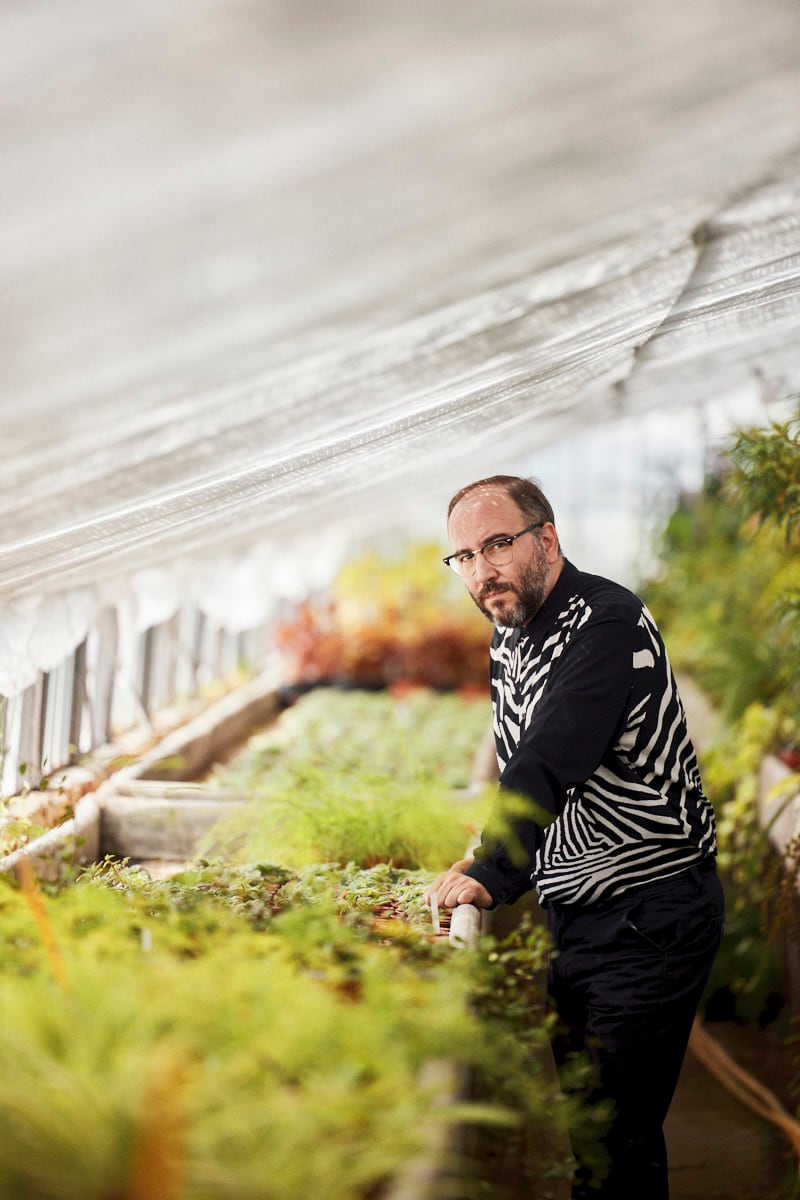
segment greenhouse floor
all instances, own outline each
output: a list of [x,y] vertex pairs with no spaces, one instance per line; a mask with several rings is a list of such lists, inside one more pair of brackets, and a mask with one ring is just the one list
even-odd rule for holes
[[[670,1159],[671,1200],[786,1200],[797,1195],[798,1168],[787,1139],[771,1122],[757,1115],[736,1098],[689,1051],[666,1126]],[[785,1049],[776,1032],[724,1021],[710,1025],[707,1030],[739,1063],[780,1094],[780,1082],[772,1077],[785,1075]]]
[[[666,1128],[670,1165],[670,1200],[790,1200],[798,1195],[798,1168],[787,1139],[769,1121],[762,1119],[728,1092],[690,1052],[687,1056]],[[531,1144],[492,1132],[481,1156],[481,1173],[494,1200],[569,1200],[570,1184],[543,1179],[537,1173],[537,1157],[553,1148],[537,1146],[535,1135]],[[726,1023],[724,1028],[714,1024],[712,1033],[743,1065],[748,1058],[761,1057],[761,1038],[758,1032]]]

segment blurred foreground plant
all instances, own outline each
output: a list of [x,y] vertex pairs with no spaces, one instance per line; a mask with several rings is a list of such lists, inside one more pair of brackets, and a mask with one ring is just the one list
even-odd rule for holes
[[[421,1078],[423,1065],[447,1059],[465,1064],[481,1060],[495,1034],[479,1027],[468,1003],[472,958],[422,941],[411,958],[404,947],[342,922],[329,902],[291,909],[262,930],[209,894],[175,908],[168,885],[141,882],[126,890],[124,870],[115,880],[94,876],[43,902],[68,983],[58,984],[26,899],[4,880],[0,890],[3,930],[0,952],[4,977],[0,1001],[0,1195],[8,1200],[146,1200],[256,1200],[264,1195],[289,1200],[313,1193],[340,1200],[371,1196],[422,1148],[429,1123],[451,1122],[465,1113]],[[476,1105],[469,1109],[470,1120],[509,1120],[510,1114]]]

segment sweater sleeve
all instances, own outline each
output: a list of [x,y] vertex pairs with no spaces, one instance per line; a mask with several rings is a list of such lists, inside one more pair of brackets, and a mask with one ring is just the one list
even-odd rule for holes
[[615,606],[591,616],[572,636],[559,660],[554,664],[530,722],[501,775],[499,803],[501,825],[505,791],[528,801],[528,811],[516,803],[510,821],[512,836],[503,838],[486,829],[475,860],[466,873],[482,882],[497,903],[510,903],[531,887],[531,872],[544,830],[563,810],[569,791],[585,782],[596,770],[610,746],[614,744],[627,711],[633,677],[633,656],[635,645],[635,622],[624,608]]

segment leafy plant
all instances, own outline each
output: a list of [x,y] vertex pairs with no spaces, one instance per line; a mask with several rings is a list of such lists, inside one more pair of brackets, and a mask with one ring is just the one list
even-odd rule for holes
[[[485,939],[472,987],[473,1002],[482,1025],[494,1028],[498,1053],[476,1067],[479,1093],[519,1115],[517,1123],[496,1129],[484,1126],[473,1133],[481,1157],[480,1147],[491,1141],[494,1164],[506,1157],[514,1164],[513,1195],[523,1188],[527,1194],[546,1200],[564,1195],[564,1181],[572,1176],[573,1164],[568,1129],[582,1141],[585,1164],[600,1178],[605,1173],[607,1162],[598,1140],[609,1119],[605,1106],[585,1102],[594,1080],[587,1056],[575,1056],[563,1089],[556,1085],[548,1042],[554,1017],[546,1011],[543,983],[550,942],[542,924],[535,922],[530,912],[525,912],[507,937]],[[497,1192],[497,1179],[493,1173],[486,1186]]]
[[756,428],[739,432],[729,454],[734,469],[730,479],[731,491],[739,507],[748,515],[756,516],[760,524],[771,522],[783,529],[787,544],[797,544],[800,533],[800,400],[796,411],[787,422],[772,422],[767,428]]
[[[456,954],[432,939],[412,938],[400,927],[363,921],[389,897],[400,898],[403,918],[418,909],[429,874],[402,875],[384,866],[364,872],[316,867],[305,877],[278,867],[201,863],[174,880],[154,881],[139,867],[107,860],[52,897],[21,893],[4,880],[0,886],[0,961],[5,979],[0,996],[0,1194],[20,1200],[198,1199],[253,1200],[265,1194],[287,1200],[320,1188],[334,1200],[368,1200],[422,1149],[428,1129],[458,1121],[499,1127],[524,1121],[536,1123],[543,1148],[558,1093],[553,1081],[538,1073],[534,1059],[547,1038],[539,1001],[531,1007],[504,1002],[524,975],[529,1003],[541,958],[541,935],[520,954],[495,942],[490,954],[466,951]],[[446,1060],[489,1072],[508,1054],[515,1037],[508,1021],[525,1036],[503,1071],[505,1099],[456,1099],[428,1069]],[[555,1170],[550,1152],[542,1154],[539,1171]],[[452,1161],[453,1172],[472,1167]]]
[[[0,1001],[0,1194],[20,1200],[30,1197],[214,1197],[255,1200],[270,1179],[270,1195],[289,1200],[326,1182],[327,1194],[344,1200],[368,1194],[419,1149],[425,1122],[450,1119],[419,1079],[423,1064],[450,1055],[468,1059],[480,1043],[465,1001],[467,980],[452,957],[432,957],[424,976],[389,947],[363,940],[325,906],[299,909],[276,922],[273,933],[259,932],[207,899],[186,912],[144,895],[103,888],[95,881],[51,899],[47,907],[66,972],[63,988],[52,976],[30,920],[27,969],[7,973]],[[17,931],[25,927],[24,900],[9,890],[2,897],[3,915]],[[142,929],[152,932],[151,949],[143,950]]]
[[800,403],[790,421],[740,433],[730,452],[733,468],[728,483],[734,500],[747,515],[758,522],[759,530],[768,529],[781,532],[793,568],[777,572],[773,582],[771,599],[777,650],[777,675],[784,692],[781,708],[784,713],[782,737],[800,751],[800,565],[800,409]]
[[781,864],[771,851],[768,832],[760,827],[758,813],[759,768],[773,738],[776,715],[762,704],[752,704],[741,718],[701,754],[704,783],[717,812],[719,866],[726,885],[726,927],[721,951],[716,961],[706,993],[724,1013],[726,993],[729,1008],[748,1020],[768,1017],[770,1006],[782,987],[777,939],[764,936],[767,930],[773,931],[779,901]]
[[[451,696],[341,696],[327,690],[285,714],[290,729],[270,731],[280,744],[258,745],[259,767],[231,765],[285,799],[275,807],[286,830],[298,815],[308,844],[338,825],[354,839],[374,819],[374,845],[430,864],[429,869],[352,863],[354,843],[342,838],[341,862],[292,864],[279,841],[264,858],[248,836],[242,866],[227,858],[201,859],[178,875],[160,882],[136,865],[108,858],[48,894],[0,881],[0,1192],[17,1200],[256,1200],[264,1195],[285,1200],[323,1189],[329,1200],[374,1200],[422,1148],[431,1129],[465,1121],[469,1127],[535,1127],[538,1142],[537,1179],[564,1169],[549,1140],[559,1089],[536,1067],[548,1035],[537,995],[540,949],[453,951],[436,938],[422,895],[435,870],[463,853],[466,809],[452,786],[468,782],[466,725],[484,732],[486,706]],[[502,1088],[489,1095],[456,1095],[452,1072],[439,1079],[442,1060],[489,1076],[505,1060]],[[474,1187],[473,1164],[455,1157],[449,1165],[453,1187]],[[347,745],[348,729],[355,734],[357,757]]]
[[333,682],[363,687],[420,685],[441,689],[476,689],[485,695],[488,689],[487,662],[489,630],[457,580],[441,565],[442,548],[434,544],[419,544],[404,548],[391,559],[371,551],[347,564],[339,574],[329,599],[301,604],[293,617],[279,626],[275,638],[284,655],[291,677],[298,682]]
[[4,856],[25,845],[45,832],[45,827],[28,817],[17,815],[0,817],[0,857]]
[[685,497],[668,522],[660,547],[661,573],[643,585],[642,591],[667,637],[673,663],[697,677],[723,714],[737,720],[751,702],[784,702],[792,662],[797,663],[791,632],[782,622],[775,604],[781,596],[800,585],[800,558],[786,547],[783,537],[768,527],[749,533],[741,513],[731,505],[720,482],[710,479],[697,497]]
[[728,992],[739,1015],[764,1020],[780,986],[776,942],[764,934],[774,929],[782,866],[772,851],[767,831],[761,830],[758,817],[759,768],[764,757],[800,731],[800,579],[800,556],[797,552],[800,475],[800,415],[786,424],[739,433],[717,477],[707,479],[700,495],[683,497],[667,524],[661,544],[662,571],[642,589],[664,631],[674,664],[691,674],[728,721],[726,730],[714,745],[699,748],[704,781],[717,811],[720,864],[725,875],[728,909],[725,938],[707,994]]

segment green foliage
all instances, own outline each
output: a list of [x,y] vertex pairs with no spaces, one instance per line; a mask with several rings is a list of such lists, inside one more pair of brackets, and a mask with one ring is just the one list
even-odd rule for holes
[[0,857],[4,856],[25,845],[45,832],[45,827],[24,816],[1,816],[0,821]]
[[[532,1052],[541,1045],[542,1031],[548,1028],[552,1018],[546,1015],[543,994],[536,985],[547,965],[549,941],[543,925],[534,925],[529,914],[524,914],[516,928],[504,940],[486,939],[484,954],[472,988],[473,1002],[481,1013],[491,1021],[503,1020],[503,1032],[521,1052]],[[511,1080],[511,1088],[519,1086],[519,1080]],[[542,1064],[532,1065],[532,1070],[542,1070]]]
[[[555,1081],[540,1072],[546,1031],[537,975],[543,943],[454,952],[434,931],[422,894],[442,860],[423,871],[381,863],[364,869],[348,860],[297,867],[284,861],[283,845],[262,862],[247,841],[248,862],[202,858],[171,879],[156,881],[141,867],[109,858],[46,895],[0,882],[0,1197],[16,1200],[234,1200],[288,1200],[322,1191],[329,1200],[375,1200],[421,1150],[430,1132],[457,1121],[473,1127],[536,1124],[542,1148],[536,1170],[544,1174],[563,1170],[547,1133],[561,1108]],[[237,779],[266,777],[270,792],[302,779],[318,790],[329,767],[337,807],[361,815],[394,788],[377,828],[382,849],[404,829],[403,805],[417,820],[418,855],[425,858],[423,807],[436,808],[435,777],[449,829],[456,829],[457,855],[439,848],[447,861],[464,853],[463,811],[451,785],[466,782],[467,727],[484,733],[486,707],[452,697],[340,695],[328,690],[287,712],[288,725],[257,741],[256,764],[232,764]],[[503,1062],[502,1087],[487,1099],[462,1096],[442,1061],[489,1075]],[[464,1194],[473,1184],[470,1163],[452,1162],[453,1180],[464,1170]],[[312,797],[307,810],[325,825],[322,809]],[[352,729],[357,751],[346,744]]]
[[727,893],[726,934],[708,991],[723,987],[733,994],[738,1014],[751,1018],[762,1015],[770,994],[779,987],[777,948],[766,933],[774,924],[782,871],[758,818],[759,767],[766,754],[800,738],[800,559],[797,522],[800,516],[800,414],[784,425],[741,432],[732,444],[727,463],[719,477],[708,479],[700,495],[684,497],[666,526],[661,545],[662,572],[642,589],[664,632],[673,662],[695,679],[727,721],[727,729],[714,745],[699,748],[704,782],[717,811],[719,856]]
[[332,899],[339,917],[354,920],[365,914],[371,917],[375,915],[394,917],[426,931],[431,929],[431,913],[423,898],[424,891],[430,881],[430,871],[398,869],[385,862],[365,869],[350,863],[344,866],[334,863],[314,864],[298,874],[281,890],[280,903],[294,908],[317,904],[325,897]]
[[747,515],[755,516],[761,524],[771,522],[783,529],[786,542],[798,544],[800,529],[800,402],[791,420],[783,423],[773,423],[766,429],[752,429],[740,433],[730,451],[730,458],[734,468],[730,481],[731,491],[737,503]]
[[[485,938],[485,948],[475,972],[471,995],[482,1026],[493,1028],[498,1045],[490,1060],[478,1066],[482,1093],[521,1117],[516,1127],[490,1132],[495,1155],[506,1154],[513,1160],[525,1193],[546,1200],[563,1194],[563,1180],[570,1178],[573,1166],[568,1131],[582,1142],[584,1161],[601,1178],[608,1166],[597,1139],[607,1123],[609,1113],[600,1105],[585,1102],[594,1080],[587,1056],[576,1056],[569,1069],[569,1080],[564,1089],[555,1087],[549,1038],[554,1016],[546,1011],[543,983],[550,943],[543,925],[535,923],[527,911],[507,936],[501,939]],[[546,1131],[546,1144],[541,1143],[541,1131]]]
[[794,700],[800,668],[797,628],[785,620],[780,605],[783,597],[800,588],[800,558],[775,529],[766,526],[750,532],[743,523],[742,514],[730,505],[720,484],[710,479],[699,496],[685,498],[667,524],[660,551],[664,569],[657,579],[646,582],[641,590],[666,635],[673,663],[697,677],[722,713],[735,721],[753,701],[789,703]]
[[757,521],[760,531],[768,530],[775,537],[782,533],[788,561],[776,570],[768,596],[779,680],[784,690],[784,703],[780,706],[794,723],[792,733],[800,746],[800,400],[792,419],[782,423],[774,423],[767,429],[755,429],[740,433],[730,452],[733,469],[728,479],[728,487],[733,500],[747,516]]
[[664,567],[658,578],[643,585],[643,592],[667,636],[673,661],[697,677],[721,712],[731,720],[738,720],[750,704],[758,702],[775,706],[782,714],[784,727],[800,735],[800,560],[798,530],[800,507],[800,412],[789,423],[740,432],[730,448],[727,465],[718,478],[709,478],[700,495],[684,497],[666,525],[659,554]]
[[452,785],[468,782],[473,748],[485,730],[488,714],[486,702],[416,691],[402,697],[324,690],[306,696],[282,717],[277,726],[257,738],[232,762],[216,770],[214,777],[225,788],[234,788],[248,797],[248,803],[214,828],[201,846],[201,854],[241,862],[276,859],[294,868],[316,862],[355,863],[365,867],[381,861],[404,867],[436,869],[461,857],[487,806],[486,799],[459,800]]
[[239,867],[219,859],[211,862],[200,859],[184,870],[157,882],[141,867],[108,857],[81,872],[79,886],[93,880],[112,890],[122,892],[141,901],[147,913],[154,915],[173,914],[173,918],[180,914],[191,922],[193,913],[199,910],[209,914],[216,908],[229,911],[244,919],[256,929],[268,925],[276,908],[276,897],[287,883],[296,879],[296,873],[284,866],[259,862]]
[[[314,1191],[326,1179],[326,1194],[344,1199],[364,1195],[398,1170],[421,1143],[424,1122],[449,1119],[419,1081],[422,1065],[451,1055],[468,1060],[480,1042],[466,1003],[467,978],[453,957],[432,954],[424,975],[390,947],[361,939],[326,906],[299,909],[276,922],[272,933],[257,932],[241,916],[205,897],[187,908],[170,904],[170,889],[122,892],[93,881],[49,901],[48,911],[69,983],[61,990],[49,972],[23,897],[8,889],[2,897],[6,973],[0,1007],[0,1195],[15,1199],[125,1196],[259,1198],[268,1179],[271,1196],[286,1200]],[[27,941],[24,967],[8,944]],[[150,1175],[150,1190],[135,1191],[143,1175]],[[140,935],[145,927],[153,934],[146,952]]]
[[404,779],[441,780],[453,789],[469,786],[475,749],[492,720],[488,699],[435,692],[421,687],[400,694],[319,688],[307,693],[281,715],[280,720],[249,739],[245,751],[211,773],[211,781],[246,794],[292,763],[343,771],[364,769],[380,774],[393,774]]
[[262,792],[252,794],[248,803],[217,824],[201,845],[201,854],[242,862],[280,857],[288,866],[303,866],[313,862],[352,862],[366,866],[382,861],[411,868],[434,867],[462,857],[478,812],[475,801],[457,807],[450,791],[440,784],[401,780],[392,775],[366,771],[325,770],[296,764],[272,779]]
[[752,704],[738,721],[701,754],[705,787],[714,801],[717,817],[719,865],[726,886],[726,927],[722,946],[706,994],[725,988],[732,994],[738,1015],[754,1020],[763,1013],[769,997],[780,989],[779,951],[775,940],[764,935],[772,923],[775,903],[779,898],[780,863],[771,853],[768,832],[760,827],[758,816],[759,767],[774,736],[776,713],[760,704]]
[[[428,875],[402,876],[385,866],[366,872],[314,868],[315,879],[261,864],[240,871],[224,863],[202,863],[174,880],[156,882],[140,869],[106,860],[58,895],[38,898],[51,935],[47,949],[28,897],[3,880],[0,890],[0,970],[0,1196],[15,1200],[106,1200],[110,1197],[161,1200],[255,1200],[266,1194],[281,1200],[318,1192],[322,1180],[332,1200],[366,1200],[396,1175],[421,1148],[431,1127],[462,1119],[473,1123],[552,1122],[558,1091],[535,1061],[547,1038],[539,999],[532,998],[533,976],[543,960],[541,933],[520,948],[492,942],[492,953],[459,952],[430,939],[393,936],[358,917],[390,896],[420,910]],[[429,1071],[444,1059],[489,1072],[503,1061],[504,1098],[478,1103],[458,1098]],[[277,903],[280,910],[267,922],[263,912]]]

